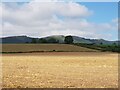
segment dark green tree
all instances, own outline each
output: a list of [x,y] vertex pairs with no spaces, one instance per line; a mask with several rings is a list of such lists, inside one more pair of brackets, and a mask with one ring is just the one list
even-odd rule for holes
[[100,44],[101,45],[103,45],[102,41]]
[[113,45],[116,46],[117,45],[114,41]]
[[47,43],[47,40],[43,38],[41,38],[37,41],[40,43]]
[[68,44],[72,44],[73,42],[73,37],[69,35],[70,36],[66,36],[64,40],[65,43]]
[[47,40],[49,44],[50,43],[59,43],[59,41],[53,38],[51,38]]
[[36,39],[34,38],[33,37],[31,43],[37,43]]

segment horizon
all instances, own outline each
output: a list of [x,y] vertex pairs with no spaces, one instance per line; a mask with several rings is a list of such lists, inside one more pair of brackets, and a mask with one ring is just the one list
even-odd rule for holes
[[26,35],[20,35],[16,36],[10,36],[0,37],[2,39],[3,38],[16,37],[23,37],[23,36],[31,38],[39,38],[37,39],[44,38],[54,36],[72,36],[73,38],[73,36],[82,38],[86,39],[95,40],[99,40],[112,41],[120,41],[120,40],[108,40],[101,38],[90,38],[82,37],[75,35],[50,35],[41,37],[37,37]]
[[44,37],[54,35],[69,35],[76,36],[93,39],[102,39],[112,41],[118,41],[118,10],[117,12],[118,7],[118,3],[116,2],[39,2],[29,1],[28,3],[22,2],[6,2],[2,3],[2,6],[0,3],[0,8],[2,9],[2,13],[3,12],[1,16],[3,21],[0,24],[2,24],[2,33],[0,33],[1,36],[0,37],[17,36],[26,35],[32,37],[38,38],[39,37]]

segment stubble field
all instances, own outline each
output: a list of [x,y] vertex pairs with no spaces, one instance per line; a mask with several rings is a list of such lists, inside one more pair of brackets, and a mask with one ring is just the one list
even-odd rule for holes
[[3,63],[2,67],[3,73],[2,71],[3,78],[2,76],[3,83],[3,87],[6,88],[117,88],[118,86],[118,55],[117,53],[97,52],[46,52],[42,53],[29,53],[9,54],[3,54],[2,57],[2,63]]

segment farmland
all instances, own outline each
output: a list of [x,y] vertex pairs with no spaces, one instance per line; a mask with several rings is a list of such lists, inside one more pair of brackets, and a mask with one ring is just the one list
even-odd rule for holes
[[[2,77],[3,83],[3,87],[6,88],[54,88],[58,87],[63,88],[117,88],[118,86],[118,54],[116,53],[102,52],[44,52],[45,53],[41,52],[37,53],[25,53],[7,54],[3,54],[2,56],[3,68],[2,66],[3,72],[3,79]],[[26,48],[22,49],[25,50]]]
[[2,44],[2,52],[9,53],[11,53],[22,52],[20,53],[25,52],[50,52],[54,51],[59,52],[80,52],[78,51],[82,52],[81,51],[93,52],[98,50],[89,49],[84,47],[82,47],[73,45],[63,44]]

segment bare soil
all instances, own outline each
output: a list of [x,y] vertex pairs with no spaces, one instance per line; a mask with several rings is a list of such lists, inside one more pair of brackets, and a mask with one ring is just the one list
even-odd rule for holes
[[2,71],[3,76],[2,81],[3,79],[3,87],[8,88],[56,88],[117,88],[118,86],[118,55],[117,53],[97,52],[45,52],[43,53],[30,53],[10,54],[3,54],[2,57],[2,67],[3,73]]

